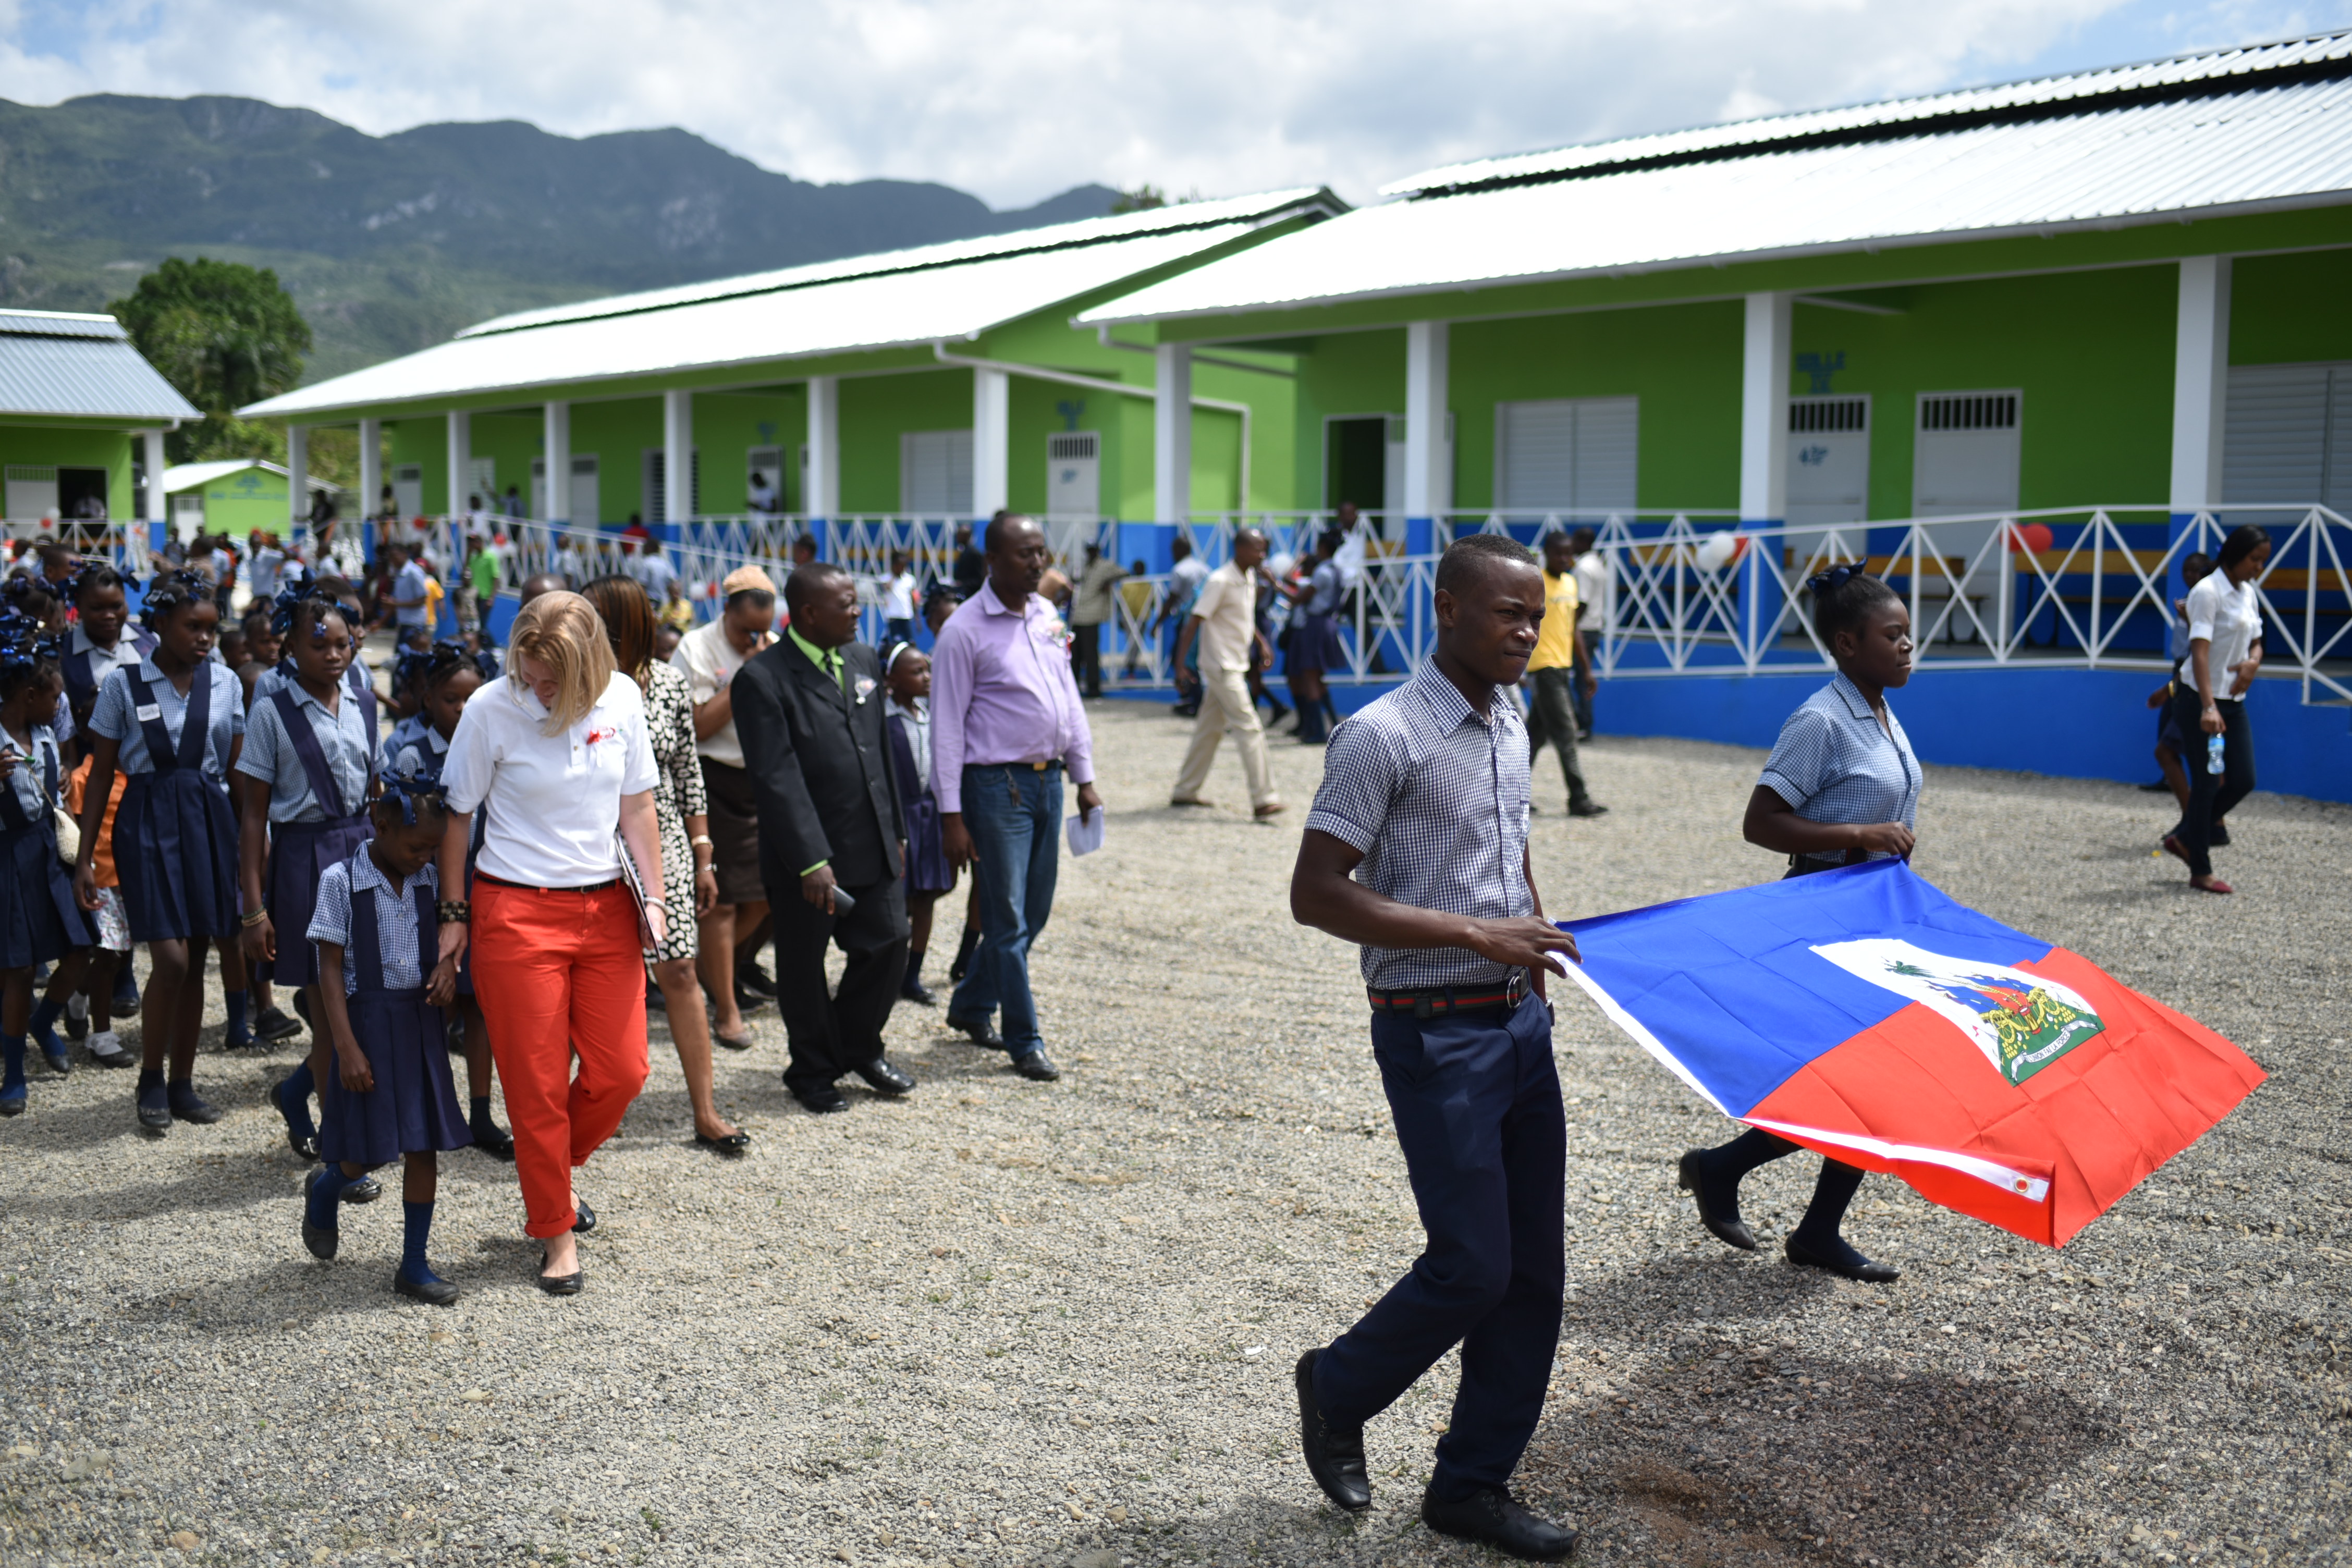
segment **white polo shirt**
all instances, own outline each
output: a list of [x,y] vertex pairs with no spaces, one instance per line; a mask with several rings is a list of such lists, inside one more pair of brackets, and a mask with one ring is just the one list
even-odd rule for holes
[[549,712],[528,686],[504,676],[485,685],[468,700],[450,743],[443,774],[450,807],[457,812],[485,810],[487,826],[478,868],[494,878],[530,887],[557,889],[592,886],[620,876],[616,840],[621,796],[648,792],[656,785],[656,768],[641,693],[633,679],[616,672],[585,719],[553,737],[541,732]]
[[[2216,568],[2191,588],[2186,599],[2189,638],[2209,641],[2208,674],[2212,689],[2209,694],[2217,701],[2241,701],[2242,694],[2234,692],[2235,667],[2247,659],[2262,628],[2262,600],[2252,580],[2233,585],[2223,572]],[[2182,681],[2194,684],[2194,661],[2185,656],[2179,670]]]

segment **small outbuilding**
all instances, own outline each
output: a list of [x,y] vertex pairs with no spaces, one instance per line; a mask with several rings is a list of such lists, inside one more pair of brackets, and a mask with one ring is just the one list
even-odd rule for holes
[[[289,475],[285,467],[255,458],[175,465],[163,472],[163,488],[173,533],[184,540],[200,532],[244,537],[257,529],[284,533],[289,523]],[[305,480],[310,496],[336,493],[338,487],[323,479],[310,476]]]

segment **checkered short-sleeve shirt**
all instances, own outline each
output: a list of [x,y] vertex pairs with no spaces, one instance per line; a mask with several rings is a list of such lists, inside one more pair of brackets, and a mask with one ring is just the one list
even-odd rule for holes
[[[1804,818],[1816,823],[1864,825],[1897,821],[1916,829],[1916,812],[1923,779],[1920,765],[1890,704],[1884,730],[1862,693],[1842,672],[1788,717],[1759,780]],[[1869,858],[1890,858],[1875,852]]]
[[374,898],[380,958],[386,989],[410,989],[425,984],[428,972],[420,953],[415,890],[419,885],[438,889],[437,869],[430,861],[396,889],[364,847],[351,858],[329,867],[320,878],[312,921],[305,935],[311,942],[329,942],[343,949],[343,979],[347,996],[358,989],[357,959],[350,945],[354,892]]
[[[1414,678],[1346,720],[1329,740],[1324,776],[1305,826],[1334,836],[1364,854],[1354,877],[1370,889],[1407,905],[1484,919],[1519,917],[1536,912],[1525,871],[1531,775],[1526,727],[1512,701],[1497,689],[1483,719],[1432,661]],[[1366,946],[1360,952],[1366,984],[1378,989],[1493,985],[1507,979],[1509,969],[1467,949],[1391,949]]]

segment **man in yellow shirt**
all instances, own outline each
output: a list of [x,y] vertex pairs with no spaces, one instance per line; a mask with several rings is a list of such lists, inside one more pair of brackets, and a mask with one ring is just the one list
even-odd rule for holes
[[1579,591],[1569,534],[1556,530],[1543,539],[1545,608],[1537,647],[1528,665],[1527,678],[1533,688],[1528,725],[1531,763],[1548,742],[1558,752],[1569,794],[1569,812],[1572,816],[1591,817],[1603,814],[1608,808],[1591,798],[1580,768],[1574,707],[1575,688],[1580,688],[1588,702],[1595,688],[1588,647],[1578,625]]

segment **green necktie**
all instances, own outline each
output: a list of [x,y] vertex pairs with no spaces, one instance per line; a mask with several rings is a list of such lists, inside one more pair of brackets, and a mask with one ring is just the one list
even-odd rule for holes
[[826,649],[825,654],[824,670],[835,685],[846,690],[844,669],[838,649]]

